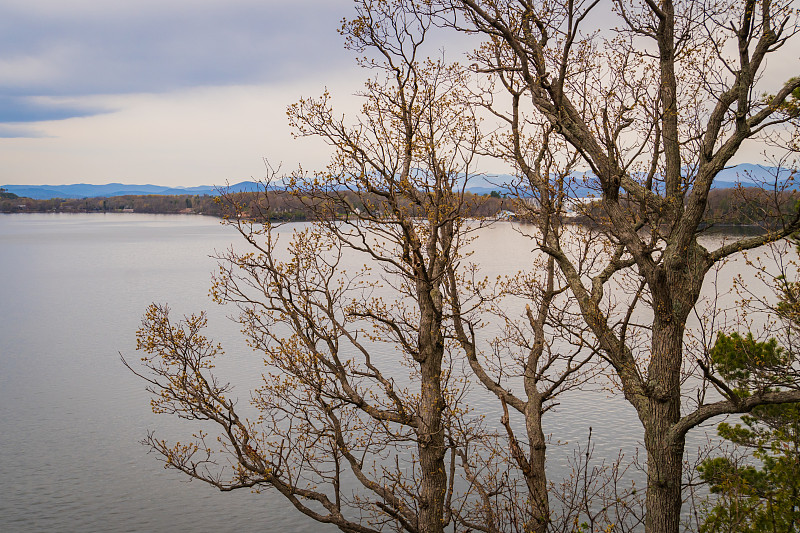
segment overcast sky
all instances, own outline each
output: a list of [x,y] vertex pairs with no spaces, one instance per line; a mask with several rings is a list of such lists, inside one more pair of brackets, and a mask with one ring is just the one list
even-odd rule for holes
[[[308,170],[323,168],[330,151],[318,140],[292,139],[284,111],[301,97],[318,96],[327,86],[338,109],[353,109],[364,78],[337,32],[341,19],[353,15],[351,0],[0,0],[0,184],[132,183],[176,186],[217,185],[264,177],[263,157],[289,171],[301,164]],[[777,77],[800,71],[796,50],[789,53]],[[449,48],[448,59],[462,59]]]
[[0,184],[43,184],[124,182],[166,185],[191,185],[232,183],[264,175],[263,157],[287,167],[319,168],[327,161],[328,151],[318,142],[292,139],[286,121],[285,108],[302,96],[317,96],[327,87],[343,100],[359,88],[362,78],[336,30],[342,18],[353,14],[348,0],[0,0]]

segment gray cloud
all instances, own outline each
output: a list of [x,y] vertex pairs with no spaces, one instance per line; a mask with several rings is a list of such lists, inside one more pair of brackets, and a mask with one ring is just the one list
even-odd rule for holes
[[0,122],[29,122],[66,118],[102,112],[98,109],[79,109],[28,98],[32,96],[74,96],[170,91],[190,87],[282,82],[291,79],[315,77],[324,83],[324,73],[352,66],[351,56],[342,49],[342,41],[336,32],[340,19],[350,14],[348,2],[316,0],[277,3],[263,0],[194,1],[176,0],[124,0],[56,2],[51,0],[0,0]]
[[47,136],[38,129],[23,125],[9,125],[0,123],[0,138],[12,139],[15,138],[43,138]]
[[0,123],[24,123],[66,119],[70,118],[90,116],[111,111],[110,109],[93,106],[83,106],[51,99],[31,97],[9,96],[0,95]]

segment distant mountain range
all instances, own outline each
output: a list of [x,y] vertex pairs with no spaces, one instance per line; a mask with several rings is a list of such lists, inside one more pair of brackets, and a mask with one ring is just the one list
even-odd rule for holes
[[[103,185],[82,184],[60,185],[4,185],[0,187],[21,197],[36,199],[49,199],[56,198],[73,199],[135,195],[219,195],[219,186],[169,187],[153,185],[129,185],[118,183],[111,183]],[[773,182],[777,174],[783,180],[789,177],[789,171],[760,165],[742,164],[721,171],[714,184],[714,188],[728,188],[740,183],[745,186]],[[489,175],[472,178],[467,186],[467,190],[476,194],[488,194],[495,190],[501,193],[509,192],[509,185],[514,179],[509,175]],[[247,192],[259,190],[260,184],[253,181],[244,181],[236,184],[221,187],[231,192]],[[579,196],[587,196],[593,191],[590,187],[580,186],[573,192]],[[587,173],[575,173],[576,177],[591,176]]]
[[[751,186],[769,186],[770,183],[774,184],[777,177],[781,182],[785,182],[793,174],[788,169],[752,164],[741,164],[724,169],[717,175],[712,188],[717,189],[731,188],[740,184],[746,187]],[[509,175],[492,175],[473,178],[468,183],[467,190],[476,194],[490,194],[493,190],[501,193],[510,192],[509,186],[515,179]],[[577,178],[573,184],[572,193],[580,198],[598,194],[598,186],[592,186],[593,173],[589,172],[573,172],[573,177]],[[796,189],[800,186],[800,176],[798,176],[789,188]]]
[[[135,195],[208,195],[214,196],[219,194],[219,187],[213,186],[181,187],[169,187],[153,185],[131,185],[116,183],[102,185],[82,184],[60,185],[4,185],[0,187],[21,197],[36,199],[50,199],[54,198],[73,199]],[[223,188],[232,192],[245,192],[256,191],[261,186],[257,183],[252,181],[245,181],[229,186],[223,186]]]

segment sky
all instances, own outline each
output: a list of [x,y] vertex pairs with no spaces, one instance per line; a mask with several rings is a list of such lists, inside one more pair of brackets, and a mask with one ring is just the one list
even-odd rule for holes
[[348,0],[0,0],[0,184],[130,183],[178,186],[215,185],[265,177],[264,157],[286,169],[323,167],[330,152],[319,140],[292,138],[286,119],[286,107],[300,98],[320,95],[326,87],[346,105],[364,79],[337,32],[341,19],[352,14]]
[[[285,116],[286,107],[302,98],[317,96],[329,89],[336,109],[353,112],[358,106],[357,93],[365,78],[337,31],[342,19],[353,15],[352,2],[343,0],[0,0],[0,184],[128,183],[173,186],[220,185],[265,177],[264,159],[285,171],[324,168],[331,151],[319,139],[293,139]],[[789,61],[773,63],[766,75],[783,79],[788,71],[800,72],[796,50],[784,57]],[[756,155],[747,153],[741,162],[760,162]],[[446,48],[447,59],[463,59]]]

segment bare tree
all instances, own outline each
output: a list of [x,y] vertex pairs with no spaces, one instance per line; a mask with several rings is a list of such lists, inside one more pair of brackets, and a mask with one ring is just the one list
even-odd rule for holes
[[[264,353],[271,373],[253,399],[259,418],[247,418],[210,370],[220,349],[202,335],[203,316],[172,323],[166,307],[151,307],[139,335],[146,373],[156,411],[212,422],[217,435],[198,434],[193,443],[171,445],[151,435],[148,440],[169,466],[224,490],[273,487],[305,515],[348,531],[443,531],[445,527],[486,531],[568,529],[553,516],[587,516],[594,526],[613,512],[635,525],[642,516],[624,502],[633,494],[619,487],[621,469],[589,470],[589,457],[576,461],[583,490],[564,482],[558,511],[551,507],[554,484],[547,480],[543,418],[557,394],[586,384],[594,360],[603,360],[642,422],[648,459],[646,530],[675,533],[679,524],[684,443],[688,430],[719,414],[745,412],[757,405],[800,400],[798,390],[755,387],[743,396],[730,389],[707,359],[691,365],[683,361],[686,326],[708,271],[731,254],[783,238],[800,228],[797,212],[787,212],[786,190],[770,204],[772,232],[707,251],[698,240],[712,182],[745,142],[759,139],[797,149],[787,127],[797,121],[800,80],[791,79],[772,95],[760,96],[755,90],[766,55],[780,48],[795,31],[792,6],[767,2],[724,5],[647,3],[635,8],[618,1],[613,9],[622,27],[609,40],[579,32],[598,3],[547,3],[458,0],[441,2],[358,2],[358,17],[342,26],[348,47],[363,55],[362,65],[378,74],[364,85],[362,115],[352,123],[335,114],[328,95],[302,100],[288,111],[296,133],[325,138],[335,150],[327,173],[293,175],[285,185],[315,218],[284,247],[277,225],[248,223],[234,196],[226,196],[234,225],[250,245],[249,251],[224,253],[212,293],[219,302],[239,305],[242,326],[253,348]],[[467,217],[477,210],[464,190],[477,152],[509,160],[519,172],[521,209],[535,225],[538,246],[546,255],[530,277],[515,277],[489,297],[475,267],[466,266],[468,243],[482,224]],[[473,87],[460,67],[424,57],[422,46],[431,25],[431,7],[439,19],[457,13],[451,23],[487,37],[477,54],[478,68],[491,82],[481,104],[508,128],[484,144],[467,89]],[[591,168],[599,203],[581,209],[592,225],[578,231],[564,222],[571,191],[570,171],[580,163]],[[503,411],[498,434],[483,426],[464,401],[469,377],[461,372],[462,356],[479,383],[497,397]],[[689,403],[683,387],[690,372],[701,373],[699,383],[717,389],[722,401]],[[487,311],[509,325],[504,335],[488,344],[479,331]],[[529,303],[521,323],[509,314],[501,297],[525,298]],[[409,373],[401,377],[389,362],[400,359]],[[494,104],[498,91],[511,99],[506,109]],[[509,376],[522,381],[523,394],[513,394]],[[516,412],[525,424],[522,438],[512,419]],[[250,209],[269,209],[269,195]],[[351,265],[353,253],[365,259]]]
[[[491,289],[477,265],[468,264],[469,243],[481,228],[479,199],[464,192],[481,139],[466,72],[457,65],[423,57],[423,43],[433,21],[420,9],[405,2],[358,2],[358,16],[341,27],[349,48],[363,55],[361,65],[378,74],[364,85],[362,115],[349,122],[334,113],[330,95],[302,100],[288,110],[296,134],[321,137],[335,149],[327,171],[283,177],[271,173],[313,219],[311,226],[286,235],[279,224],[269,222],[274,195],[267,189],[259,202],[233,194],[222,195],[227,220],[246,239],[248,250],[222,253],[212,293],[217,302],[235,304],[249,345],[266,356],[268,372],[263,386],[252,395],[254,411],[232,399],[231,386],[220,381],[211,370],[222,349],[203,335],[203,315],[173,321],[166,306],[150,307],[138,335],[145,370],[131,369],[148,381],[155,411],[210,423],[212,434],[198,433],[191,444],[170,444],[151,434],[146,441],[169,466],[223,490],[274,488],[305,515],[347,531],[403,530],[413,532],[464,531],[569,531],[576,516],[589,514],[595,523],[619,522],[607,502],[622,505],[630,495],[619,489],[620,470],[577,468],[578,489],[548,481],[543,417],[562,393],[585,385],[593,376],[590,365],[598,346],[572,312],[574,303],[553,256],[542,257],[529,274],[512,275]],[[563,173],[552,194],[518,208],[544,232],[557,225],[564,210]],[[497,428],[488,427],[465,400],[472,376],[498,398]],[[552,145],[542,144],[533,174],[548,175],[556,158]],[[481,330],[487,319],[507,326],[497,339],[489,339]],[[529,303],[521,319],[508,309],[509,298]],[[551,493],[559,494],[560,510],[551,510]],[[409,374],[397,375],[398,361]],[[600,500],[601,510],[589,509]]]
[[[610,470],[596,471],[587,477],[587,471],[574,464],[571,481],[604,488],[597,491],[574,489],[566,480],[553,481],[546,475],[547,445],[545,415],[558,404],[559,396],[573,390],[590,388],[599,370],[594,358],[598,347],[575,311],[575,303],[553,257],[541,253],[532,259],[530,271],[509,274],[492,299],[492,306],[479,306],[480,312],[494,315],[494,322],[506,325],[503,334],[492,341],[491,353],[481,353],[479,331],[482,319],[464,311],[459,291],[453,291],[455,332],[473,372],[480,383],[498,399],[503,413],[499,423],[509,452],[507,459],[510,479],[518,479],[521,486],[508,491],[503,506],[513,510],[513,517],[506,524],[518,526],[520,531],[571,531],[576,517],[588,515],[606,497],[630,504],[632,494],[610,489]],[[507,184],[519,200],[516,205],[516,216],[528,223],[527,228],[543,233],[561,224],[565,216],[569,170],[557,171],[555,148],[546,129],[537,141],[530,173],[547,181],[549,187],[532,190],[528,181]],[[633,515],[622,516],[611,512],[602,515],[605,527],[614,524],[620,532],[637,522]],[[496,147],[503,144],[503,138],[489,138],[486,144]],[[454,275],[450,285],[470,286],[467,280],[457,280]],[[521,321],[516,316],[520,307],[515,300],[524,302]],[[467,295],[481,294],[481,290],[470,290]],[[556,509],[550,504],[554,498],[558,502]],[[519,424],[513,423],[516,416],[520,417]]]
[[[238,305],[243,330],[253,348],[266,355],[269,374],[252,399],[258,418],[247,417],[210,370],[220,349],[201,334],[204,318],[196,315],[174,324],[165,307],[152,306],[138,335],[146,371],[134,370],[149,382],[156,411],[214,423],[217,441],[200,432],[193,443],[171,445],[151,435],[147,440],[169,466],[224,490],[272,487],[305,515],[348,532],[390,530],[441,532],[472,504],[472,485],[459,464],[473,453],[472,440],[482,438],[478,419],[472,420],[463,402],[465,383],[456,360],[450,315],[450,280],[470,231],[463,178],[469,175],[479,130],[469,108],[456,105],[465,82],[459,69],[422,56],[422,46],[431,21],[403,8],[402,2],[357,3],[357,16],[341,27],[349,48],[363,54],[362,65],[377,74],[364,85],[362,114],[350,123],[334,114],[329,95],[301,101],[288,110],[296,134],[322,137],[335,149],[328,172],[310,175],[299,172],[285,180],[289,189],[315,217],[312,226],[291,236],[288,246],[280,241],[279,226],[249,222],[232,194],[223,197],[231,212],[227,222],[237,228],[249,245],[248,251],[223,253],[212,291],[216,301]],[[269,209],[269,195],[250,209]]]
[[[547,123],[591,171],[599,207],[590,211],[596,245],[577,255],[568,249],[569,237],[556,218],[541,227],[540,246],[556,262],[605,361],[612,367],[624,396],[636,410],[643,427],[647,461],[646,531],[675,533],[679,530],[684,443],[688,430],[720,414],[746,412],[761,404],[800,401],[800,390],[755,388],[745,396],[733,393],[716,374],[712,364],[684,361],[686,322],[698,299],[707,272],[728,256],[781,239],[800,229],[794,202],[767,221],[771,231],[708,250],[698,240],[713,180],[747,144],[763,143],[776,156],[787,175],[795,173],[799,78],[792,78],[771,91],[759,88],[767,57],[785,46],[797,32],[797,14],[791,2],[746,0],[730,2],[665,1],[633,4],[616,0],[606,13],[598,1],[512,2],[489,0],[455,0],[437,4],[442,21],[483,36],[485,45],[477,52],[478,66],[512,101],[502,113],[491,89],[491,109],[507,124],[506,140],[494,152],[512,163],[544,200],[553,189],[549,178],[531,171],[536,150],[527,142],[524,127],[530,121]],[[694,371],[721,395],[720,401],[691,403],[684,389],[687,373]]]

